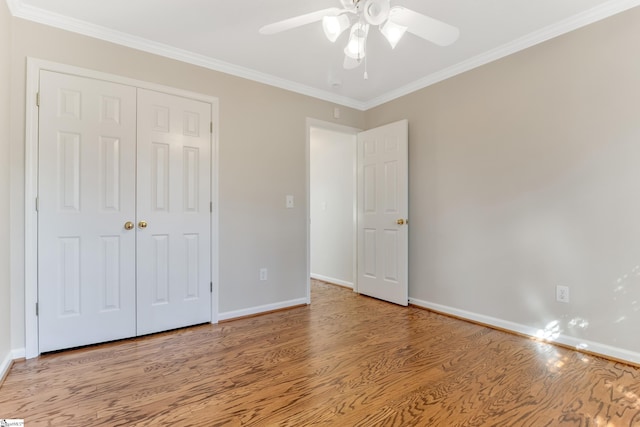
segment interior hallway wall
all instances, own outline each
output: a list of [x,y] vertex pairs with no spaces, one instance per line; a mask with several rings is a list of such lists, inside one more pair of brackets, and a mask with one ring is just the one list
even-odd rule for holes
[[353,288],[354,259],[353,254],[354,247],[355,185],[356,135],[314,127],[311,129],[310,142],[310,260],[312,277]]

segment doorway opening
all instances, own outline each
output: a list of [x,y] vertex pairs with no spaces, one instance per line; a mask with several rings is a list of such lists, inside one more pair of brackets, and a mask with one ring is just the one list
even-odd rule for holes
[[309,119],[307,124],[308,174],[308,212],[309,216],[308,235],[308,277],[357,290],[356,276],[356,221],[357,217],[356,204],[357,178],[357,129]]
[[[345,282],[336,275],[345,273],[335,270],[329,275],[320,273],[321,261],[333,268],[340,264],[334,260],[327,261],[322,257],[330,257],[337,252],[332,242],[343,240],[336,236],[351,235],[351,286],[355,292],[360,293],[404,306],[408,305],[408,120],[402,120],[361,132],[356,129],[341,127],[307,119],[307,211],[309,220],[307,232],[307,303],[310,303],[310,281],[313,276],[331,282],[348,286],[348,278]],[[337,158],[325,153],[331,151],[328,144],[317,150],[318,135],[324,135],[330,142],[338,138],[330,136],[332,131],[344,134],[356,153],[351,161],[352,179],[349,184],[330,184],[335,193],[341,193],[345,187],[355,188],[351,194],[352,233],[336,233],[336,222],[323,222],[329,208],[329,197],[334,194],[323,189],[323,181],[332,182],[327,176],[338,168]],[[342,250],[348,244],[342,241]]]

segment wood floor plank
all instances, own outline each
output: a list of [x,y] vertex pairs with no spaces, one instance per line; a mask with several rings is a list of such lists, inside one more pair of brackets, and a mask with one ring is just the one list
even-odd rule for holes
[[410,307],[405,308],[357,295],[349,290],[313,280],[312,305],[216,325],[206,325],[48,355],[14,364],[0,391],[0,418],[24,418],[28,427],[41,426],[367,426],[640,426],[640,369]]

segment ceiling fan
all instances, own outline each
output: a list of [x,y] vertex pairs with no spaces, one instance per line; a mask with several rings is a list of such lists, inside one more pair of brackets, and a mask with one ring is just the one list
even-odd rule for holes
[[331,42],[335,42],[342,33],[349,29],[349,38],[345,49],[344,69],[352,69],[358,67],[366,56],[366,44],[370,26],[377,26],[393,50],[406,31],[440,46],[447,46],[456,41],[459,36],[459,30],[455,27],[438,20],[401,6],[391,6],[391,0],[339,0],[343,8],[334,7],[320,10],[290,18],[264,26],[258,31],[265,35],[274,34],[316,22],[321,21],[326,36]]

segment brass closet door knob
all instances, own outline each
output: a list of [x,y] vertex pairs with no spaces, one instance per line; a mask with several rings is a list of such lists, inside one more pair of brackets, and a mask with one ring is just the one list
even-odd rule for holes
[[124,228],[127,230],[132,230],[134,227],[134,223],[130,221],[128,221],[124,224]]
[[140,221],[138,224],[139,228],[141,229],[145,229],[147,226],[148,225],[146,221]]

